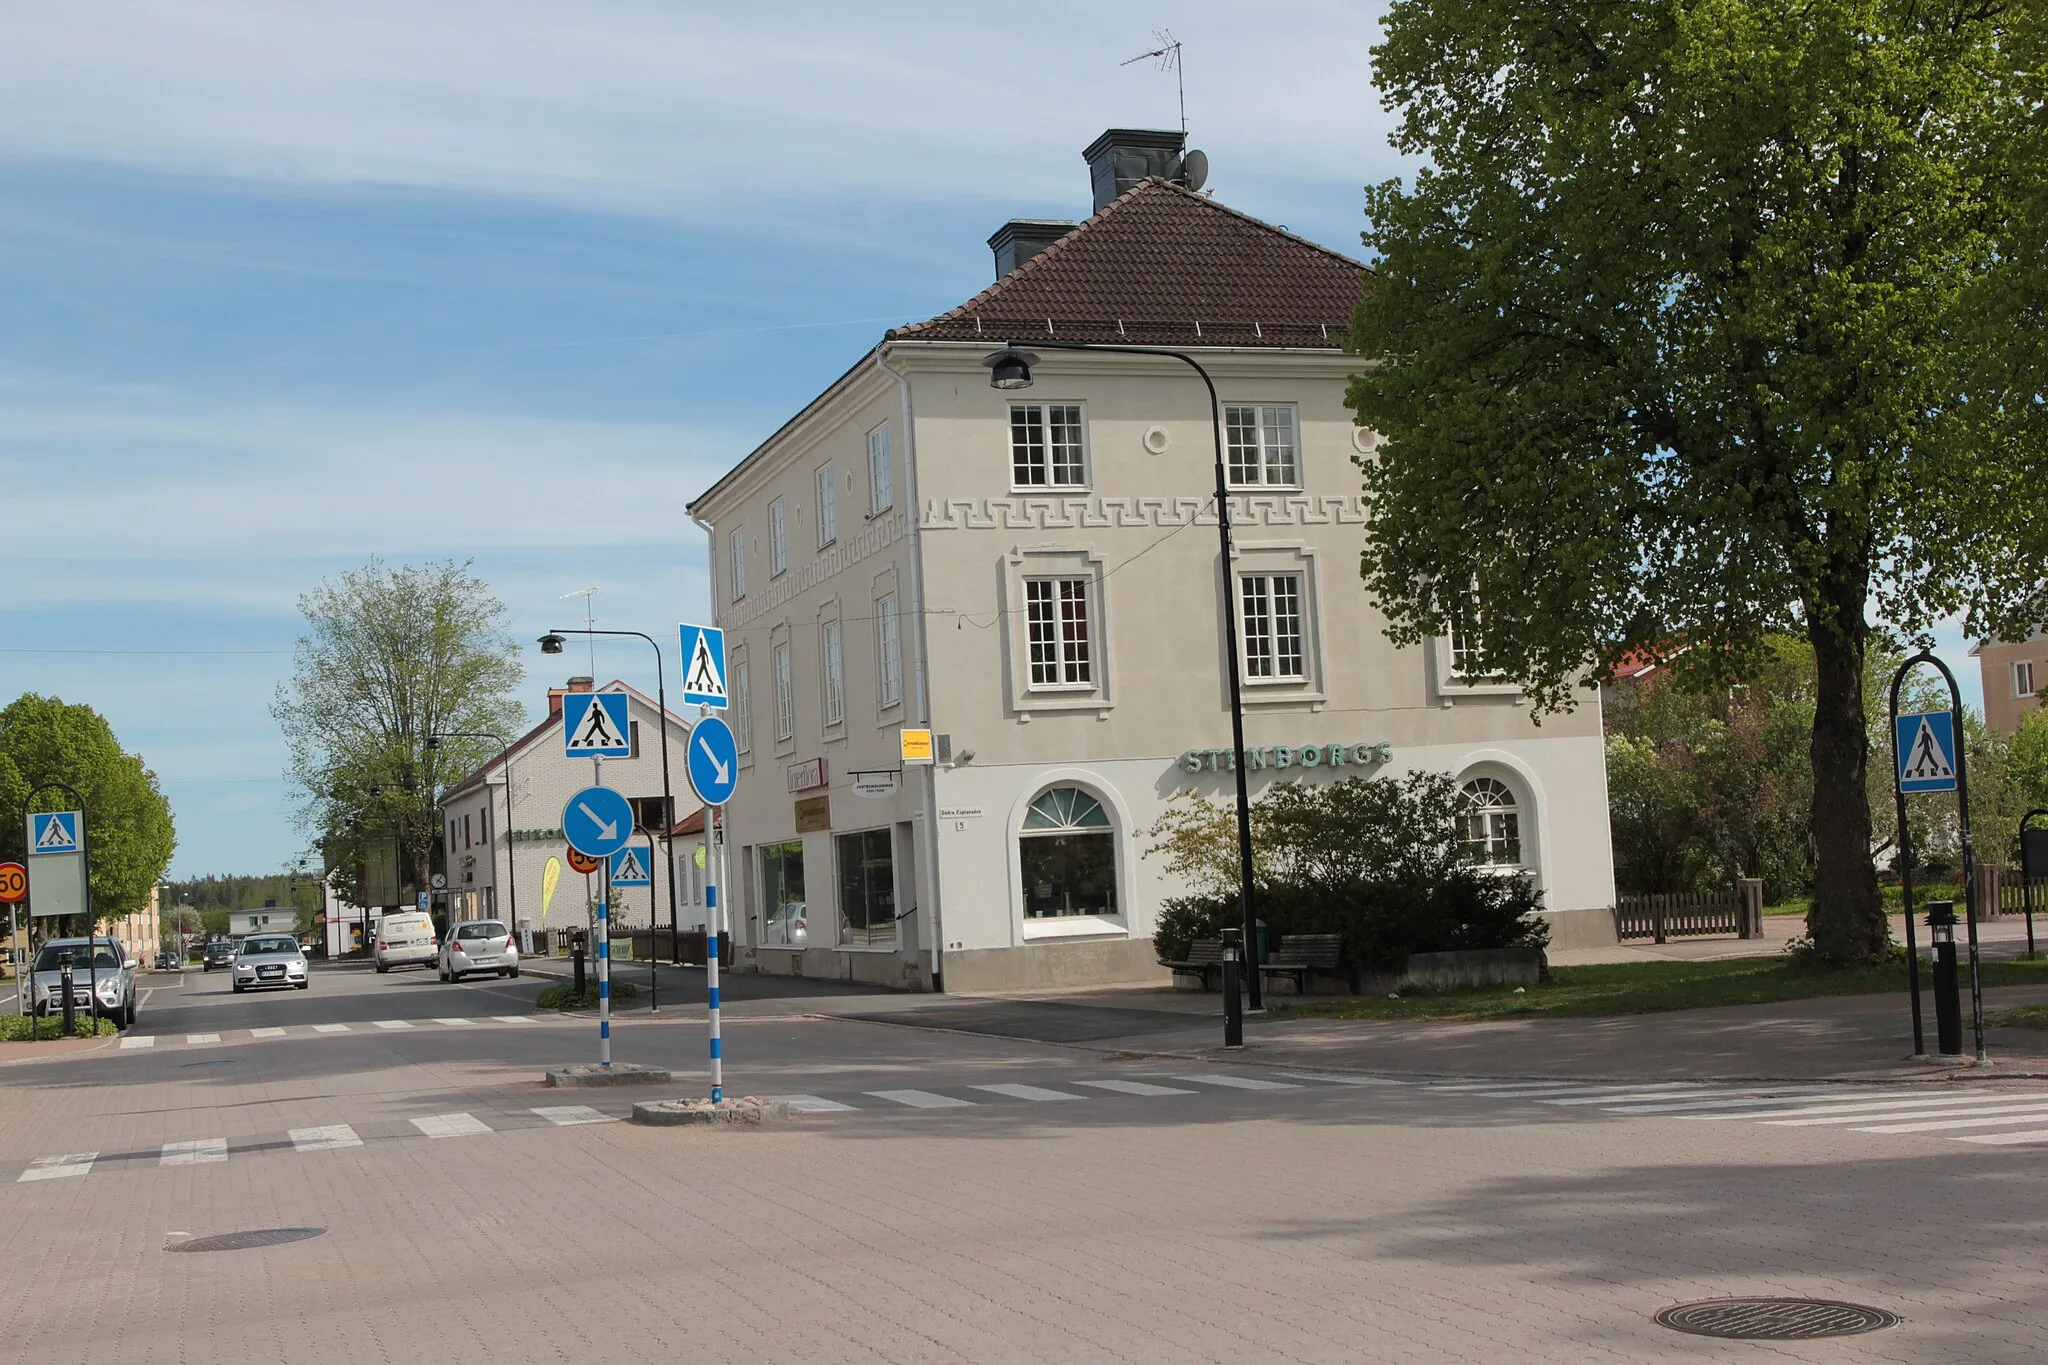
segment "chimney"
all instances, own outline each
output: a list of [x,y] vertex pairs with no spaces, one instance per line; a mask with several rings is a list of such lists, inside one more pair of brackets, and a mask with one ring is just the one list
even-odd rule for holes
[[562,699],[567,692],[590,692],[594,690],[594,679],[584,676],[569,678],[566,688],[550,688],[548,692],[549,718],[554,719],[561,717],[563,707]]
[[1109,129],[1083,150],[1083,155],[1090,168],[1093,191],[1093,212],[1099,212],[1109,203],[1147,177],[1156,175],[1175,179],[1180,173],[1185,134],[1176,130]]
[[999,281],[1075,228],[1075,224],[1069,220],[1012,219],[987,240],[994,254],[996,277]]

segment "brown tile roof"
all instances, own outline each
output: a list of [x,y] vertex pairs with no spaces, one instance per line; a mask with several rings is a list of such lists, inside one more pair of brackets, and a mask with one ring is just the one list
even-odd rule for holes
[[1362,287],[1362,264],[1155,176],[1143,181],[972,300],[929,321],[893,329],[889,339],[998,342],[1008,338],[1190,346],[1340,347]]

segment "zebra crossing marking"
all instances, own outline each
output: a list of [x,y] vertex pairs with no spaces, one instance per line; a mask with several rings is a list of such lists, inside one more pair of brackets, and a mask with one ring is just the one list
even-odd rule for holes
[[1017,1099],[1035,1102],[1048,1102],[1082,1100],[1087,1097],[1067,1092],[1028,1084],[998,1083],[994,1084],[979,1084],[969,1087],[974,1089]]
[[228,1143],[223,1137],[189,1141],[165,1143],[161,1150],[159,1166],[168,1167],[220,1163],[228,1160]]
[[326,1024],[317,1024],[312,1026],[315,1032],[326,1033],[347,1032],[352,1031],[347,1023],[328,1023]]
[[592,1107],[584,1105],[538,1107],[530,1111],[557,1126],[572,1126],[613,1122],[613,1118]]
[[220,1042],[220,1035],[216,1033],[200,1033],[198,1034],[188,1034],[186,1040],[187,1046],[192,1046],[216,1044]]
[[132,1050],[153,1048],[157,1040],[155,1036],[137,1036],[132,1035],[121,1038],[119,1045],[119,1050]]
[[286,1037],[286,1029],[278,1027],[260,1028],[251,1030],[251,1036],[259,1038],[268,1037]]
[[34,1159],[17,1179],[17,1183],[27,1183],[45,1180],[84,1176],[89,1174],[99,1153],[95,1151],[42,1157]]
[[[1874,1102],[1844,1102],[1783,1111],[1768,1111],[1761,1115],[1745,1115],[1769,1126],[1801,1127],[1851,1123],[1864,1120],[1879,1121],[1888,1115],[1930,1117],[1944,1111],[1960,1112],[2013,1102],[2009,1096],[1988,1096],[1974,1097],[1925,1098]],[[1711,1116],[1681,1116],[1699,1118]]]
[[393,1030],[410,1029],[416,1027],[411,1021],[399,1019],[374,1021],[374,1026],[381,1029]]
[[446,1026],[468,1026],[473,1022],[466,1018],[440,1017],[433,1019],[434,1023]]
[[1954,1140],[1964,1142],[1988,1145],[2007,1145],[2042,1142],[2048,1142],[2048,1129],[2033,1129],[2015,1132],[1987,1135],[1968,1135],[1960,1136]]
[[452,1138],[488,1134],[495,1131],[468,1112],[454,1112],[446,1114],[418,1117],[411,1120],[413,1126],[426,1137],[434,1139]]
[[1199,1093],[1186,1088],[1166,1086],[1143,1082],[1113,1079],[1109,1080],[1080,1080],[1073,1084],[1118,1093],[1146,1097],[1174,1095],[1189,1095]]
[[331,1125],[289,1130],[289,1136],[296,1150],[303,1152],[364,1146],[363,1142],[352,1127],[346,1124]]
[[961,1107],[974,1107],[975,1102],[917,1089],[868,1090],[865,1094],[893,1103],[919,1109],[931,1109]]
[[1911,1133],[1952,1129],[2004,1126],[2015,1121],[2048,1118],[2048,1110],[2037,1102],[2030,1107],[1977,1113],[1964,1117],[1941,1117],[1875,1126],[1854,1128],[1850,1131],[1877,1133]]
[[855,1106],[809,1094],[771,1095],[771,1100],[787,1103],[793,1112],[856,1112]]
[[1252,1091],[1293,1090],[1301,1087],[1289,1082],[1271,1081],[1239,1076],[1219,1075],[1177,1075],[1169,1078],[1196,1084]]

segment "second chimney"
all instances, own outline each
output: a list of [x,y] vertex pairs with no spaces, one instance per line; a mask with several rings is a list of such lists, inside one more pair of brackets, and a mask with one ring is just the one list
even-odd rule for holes
[[1082,152],[1090,168],[1093,191],[1093,212],[1100,212],[1107,204],[1149,176],[1178,177],[1186,134],[1176,130],[1112,129],[1106,131]]
[[996,278],[1001,279],[1072,231],[1076,225],[1070,220],[1048,220],[1014,219],[1005,224],[987,240],[994,255]]

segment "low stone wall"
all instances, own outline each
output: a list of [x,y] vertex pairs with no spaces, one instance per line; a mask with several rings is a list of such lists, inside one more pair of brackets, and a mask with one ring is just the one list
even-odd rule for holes
[[1545,966],[1544,952],[1537,948],[1518,947],[1489,950],[1472,950],[1411,954],[1399,986],[1404,990],[1452,990],[1496,986],[1532,986],[1538,984]]

